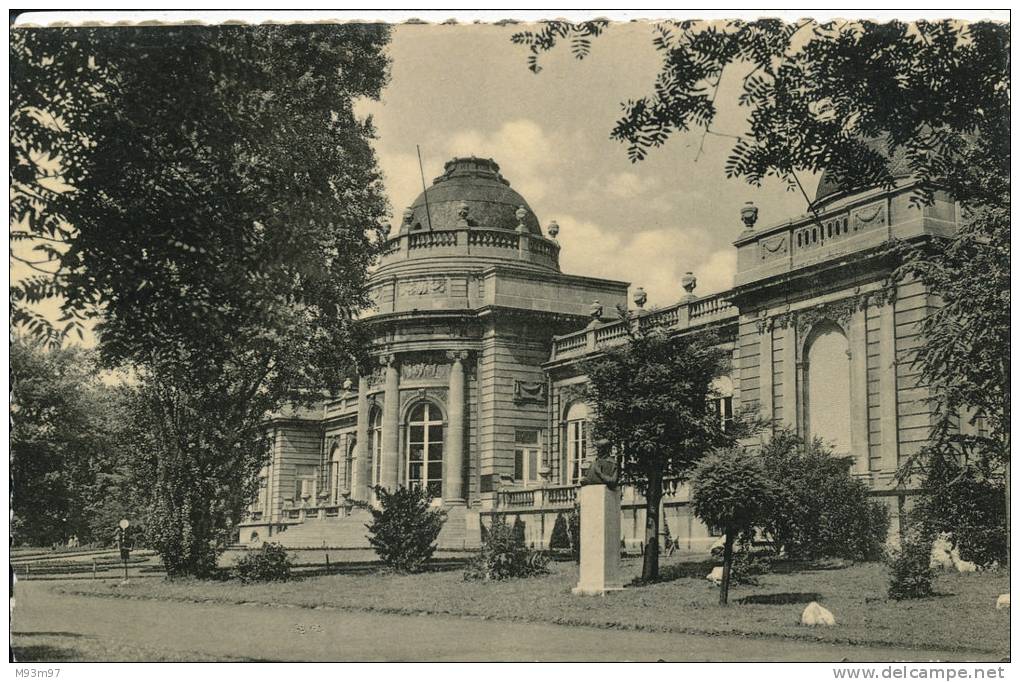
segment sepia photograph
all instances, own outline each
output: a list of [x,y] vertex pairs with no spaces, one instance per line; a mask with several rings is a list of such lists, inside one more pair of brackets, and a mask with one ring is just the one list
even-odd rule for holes
[[84,663],[652,662],[721,664],[677,674],[715,679],[728,663],[822,663],[774,668],[775,679],[1006,679],[1010,658],[1010,304],[1011,30],[1009,10],[922,15],[879,11],[178,11],[150,12],[10,12],[9,16],[9,675],[73,677]]

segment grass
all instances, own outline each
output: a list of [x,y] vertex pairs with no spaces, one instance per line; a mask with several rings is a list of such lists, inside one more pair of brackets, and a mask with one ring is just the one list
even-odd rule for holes
[[[938,597],[899,603],[886,599],[887,570],[882,564],[860,564],[847,567],[780,567],[776,572],[760,577],[758,586],[739,585],[730,589],[731,606],[718,606],[718,589],[704,579],[711,566],[708,562],[663,562],[663,581],[638,585],[602,597],[580,598],[569,594],[578,574],[573,563],[553,563],[549,575],[521,580],[485,584],[463,582],[461,570],[409,575],[378,573],[366,575],[328,575],[280,584],[244,585],[234,582],[172,581],[147,580],[121,585],[107,581],[67,586],[66,593],[225,603],[259,603],[411,614],[443,614],[490,619],[557,623],[612,628],[784,638],[839,643],[1009,655],[1009,612],[994,610],[997,595],[1010,590],[1007,570],[967,576],[944,574],[937,582]],[[799,626],[800,611],[814,599],[835,613],[838,627],[815,629]],[[640,573],[640,559],[624,559],[624,576]]]
[[198,662],[245,661],[249,659],[234,659],[208,655],[198,652],[168,650],[162,647],[158,649],[138,646],[119,641],[95,638],[68,632],[45,632],[27,633],[11,632],[13,642],[11,650],[15,661],[19,663],[36,662],[69,662],[92,661],[115,662]]

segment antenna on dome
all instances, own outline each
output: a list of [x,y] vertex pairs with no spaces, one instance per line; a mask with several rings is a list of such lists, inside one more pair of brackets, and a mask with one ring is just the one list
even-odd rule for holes
[[432,226],[425,179],[423,169],[422,159],[419,145],[416,144],[416,148],[418,156],[420,170],[423,188],[426,210],[428,226],[429,231],[432,231],[433,227]]

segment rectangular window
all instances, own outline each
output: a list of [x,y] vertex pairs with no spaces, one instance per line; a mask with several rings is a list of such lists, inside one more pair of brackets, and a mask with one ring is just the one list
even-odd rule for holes
[[733,401],[732,397],[725,397],[708,400],[709,408],[716,417],[722,427],[723,431],[728,431],[732,429],[733,422],[734,418],[733,413]]
[[538,429],[517,429],[515,435],[515,442],[517,446],[514,455],[514,481],[519,484],[527,484],[536,483],[539,479],[539,469],[541,462],[540,445],[540,434]]
[[295,486],[295,494],[294,499],[295,503],[305,500],[313,501],[315,491],[316,467],[300,465],[296,467]]
[[587,421],[582,419],[567,422],[567,453],[569,478],[567,482],[573,484],[579,482],[583,465],[587,460],[587,445],[586,441]]

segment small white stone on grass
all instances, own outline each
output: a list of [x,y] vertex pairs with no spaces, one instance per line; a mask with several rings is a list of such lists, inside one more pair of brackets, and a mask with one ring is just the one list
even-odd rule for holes
[[802,613],[801,624],[808,626],[833,626],[836,624],[833,614],[828,610],[816,602],[811,602]]
[[934,569],[949,569],[954,567],[954,561],[952,555],[952,546],[947,535],[943,533],[938,536],[933,543],[930,556],[930,567]]
[[996,610],[1009,609],[1010,607],[1010,593],[1005,593],[998,596],[996,604]]
[[712,570],[706,577],[707,580],[711,581],[717,585],[721,585],[723,577],[723,567],[717,566],[712,569]]

